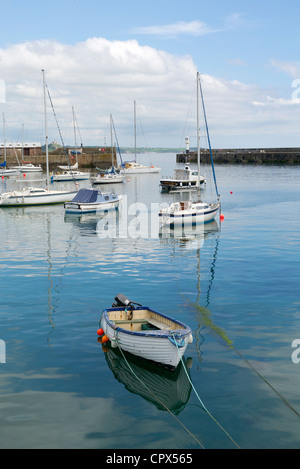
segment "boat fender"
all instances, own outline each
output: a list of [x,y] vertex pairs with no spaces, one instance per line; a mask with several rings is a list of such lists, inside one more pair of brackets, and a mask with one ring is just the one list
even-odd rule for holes
[[193,342],[193,336],[191,333],[188,338],[188,344],[192,344]]
[[109,339],[105,334],[102,338],[102,344],[105,343],[106,343],[110,340]]
[[117,341],[114,339],[112,339],[111,342],[111,347],[113,348],[117,348]]

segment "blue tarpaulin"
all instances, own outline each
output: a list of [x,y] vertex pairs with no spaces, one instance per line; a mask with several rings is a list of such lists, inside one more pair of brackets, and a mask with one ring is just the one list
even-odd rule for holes
[[98,191],[96,190],[84,189],[80,189],[75,197],[72,201],[72,202],[85,203],[91,203],[96,202],[98,195]]
[[4,161],[4,162],[0,164],[0,167],[6,167],[6,161]]

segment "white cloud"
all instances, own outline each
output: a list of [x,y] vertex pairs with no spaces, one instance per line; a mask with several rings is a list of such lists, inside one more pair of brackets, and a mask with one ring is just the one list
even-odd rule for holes
[[[146,46],[141,46],[136,40],[124,41],[112,41],[96,37],[74,45],[63,44],[53,41],[36,41],[13,45],[0,50],[0,62],[1,78],[6,86],[6,103],[0,103],[0,111],[5,113],[9,138],[16,141],[23,122],[25,126],[25,140],[38,141],[43,134],[42,79],[41,69],[45,68],[47,81],[60,127],[66,144],[73,144],[72,111],[74,107],[84,145],[103,145],[105,136],[110,143],[109,116],[112,112],[120,146],[133,146],[133,100],[137,102],[138,118],[141,122],[146,140],[138,137],[138,145],[175,147],[180,145],[184,146],[185,128],[189,105],[195,121],[195,104],[190,105],[195,93],[196,66],[190,56],[177,56]],[[299,106],[286,106],[284,100],[270,91],[236,80],[231,81],[204,74],[202,78],[209,127],[213,147],[258,146],[261,140],[267,145],[266,138],[271,138],[269,145],[274,146],[271,136],[298,134]],[[59,140],[55,122],[49,115],[49,138]],[[194,134],[195,122],[193,122],[190,135]],[[282,146],[288,145],[283,141]]]
[[294,78],[300,78],[300,62],[288,62],[272,59],[271,58],[270,62],[272,66],[285,73],[291,77]]
[[153,35],[166,36],[172,37],[184,34],[186,35],[199,36],[205,35],[217,31],[216,29],[211,28],[203,22],[195,20],[196,21],[187,22],[181,21],[173,24],[163,25],[158,25],[136,28],[133,31],[134,33],[139,34]]

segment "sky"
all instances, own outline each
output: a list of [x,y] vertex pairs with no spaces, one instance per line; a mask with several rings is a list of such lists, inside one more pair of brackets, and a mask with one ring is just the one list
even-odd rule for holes
[[[33,0],[0,0],[1,15],[0,42],[0,141],[42,142],[45,137],[43,109],[42,68],[53,105],[48,102],[48,139],[74,146],[73,107],[78,127],[76,141],[87,145],[110,145],[110,115],[112,115],[118,142],[121,147],[134,146],[134,101],[136,101],[137,129],[137,146],[178,148],[184,146],[185,136],[189,136],[192,147],[196,142],[196,72],[200,71],[212,148],[300,147],[300,75],[299,38],[300,2],[296,0],[254,0],[250,1],[238,0],[180,0],[123,1],[103,2],[99,0],[52,0],[48,2]],[[201,122],[201,141],[205,147],[204,128]]]

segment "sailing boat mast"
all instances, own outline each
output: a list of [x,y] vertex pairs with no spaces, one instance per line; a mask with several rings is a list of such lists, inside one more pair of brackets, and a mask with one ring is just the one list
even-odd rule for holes
[[46,181],[47,189],[49,189],[50,182],[49,171],[49,159],[48,140],[48,129],[47,114],[47,110],[46,91],[45,72],[45,71],[46,70],[42,69],[43,79],[44,99],[44,104],[45,124],[45,130],[46,150],[46,166],[47,172]]
[[134,140],[135,156],[135,163],[137,159],[137,154],[136,137],[136,102],[134,99]]
[[198,192],[200,198],[200,123],[199,100],[199,89],[200,75],[198,71],[197,74],[197,153],[198,173]]
[[6,131],[5,120],[5,116],[3,112],[3,130],[4,146],[4,155],[5,169],[6,167]]
[[112,165],[113,170],[114,168],[113,147],[113,131],[112,114],[110,114],[110,124],[111,140],[111,149]]

